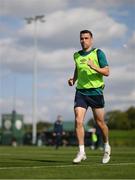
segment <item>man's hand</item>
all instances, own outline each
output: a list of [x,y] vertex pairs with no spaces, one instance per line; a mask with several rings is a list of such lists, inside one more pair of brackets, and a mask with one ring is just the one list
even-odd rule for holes
[[96,68],[95,64],[93,63],[93,59],[92,61],[91,59],[87,61],[87,64],[91,69],[95,70]]
[[73,78],[70,78],[68,81],[69,86],[73,86],[74,85],[74,81]]
[[110,67],[106,66],[102,68],[96,66],[93,62],[94,61],[90,59],[90,60],[87,61],[87,65],[92,69],[96,71],[96,72],[101,74],[105,76],[109,76],[109,68]]

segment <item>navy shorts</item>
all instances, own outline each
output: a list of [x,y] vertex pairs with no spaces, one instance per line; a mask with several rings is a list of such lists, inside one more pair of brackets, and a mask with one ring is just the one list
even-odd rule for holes
[[74,102],[74,108],[78,107],[82,107],[86,109],[89,107],[94,108],[103,108],[105,103],[104,100],[104,96],[102,95],[91,95],[93,96],[88,95],[84,95],[77,91],[76,92]]

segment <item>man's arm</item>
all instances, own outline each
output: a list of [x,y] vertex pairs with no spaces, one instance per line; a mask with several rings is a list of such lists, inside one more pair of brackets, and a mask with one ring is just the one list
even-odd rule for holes
[[109,76],[109,68],[108,63],[106,57],[104,53],[101,49],[98,49],[97,51],[97,55],[99,66],[100,67],[95,66],[92,60],[89,61],[88,64],[90,67],[91,68],[97,72],[105,76]]
[[101,74],[105,76],[109,76],[109,66],[106,66],[102,68],[98,67],[94,64],[92,60],[89,60],[87,63],[88,66],[92,69]]
[[70,78],[68,81],[69,86],[73,86],[75,83],[77,79],[77,67],[75,67],[74,74],[73,78]]

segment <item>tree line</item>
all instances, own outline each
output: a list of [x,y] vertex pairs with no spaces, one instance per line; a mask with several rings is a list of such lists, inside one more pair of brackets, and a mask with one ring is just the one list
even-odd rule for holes
[[[109,129],[113,129],[126,130],[135,129],[135,107],[133,106],[129,107],[126,111],[116,110],[110,111],[105,114],[105,120],[109,128]],[[94,126],[95,123],[93,119],[92,118],[88,121],[88,125],[90,126]]]

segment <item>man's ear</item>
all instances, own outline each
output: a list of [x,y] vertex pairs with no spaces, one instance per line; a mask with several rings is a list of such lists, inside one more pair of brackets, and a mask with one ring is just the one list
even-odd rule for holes
[[91,43],[93,44],[94,41],[92,37],[91,38]]

